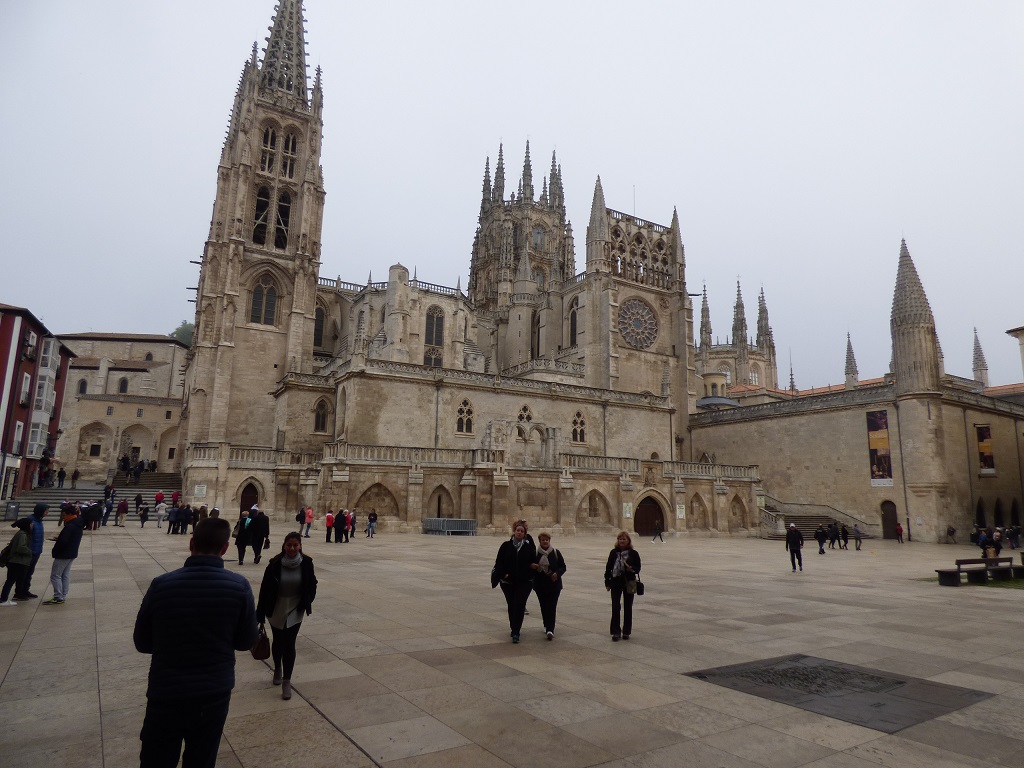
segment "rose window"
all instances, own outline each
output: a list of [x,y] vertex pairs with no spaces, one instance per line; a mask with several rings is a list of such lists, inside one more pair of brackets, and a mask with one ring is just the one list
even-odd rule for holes
[[628,345],[637,349],[647,349],[654,343],[658,333],[658,325],[657,318],[652,308],[642,301],[637,299],[629,299],[621,305],[618,320],[618,326],[620,334]]

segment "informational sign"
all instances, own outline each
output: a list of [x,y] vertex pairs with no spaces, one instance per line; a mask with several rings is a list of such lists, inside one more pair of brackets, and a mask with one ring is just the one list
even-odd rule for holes
[[866,412],[871,482],[872,487],[889,487],[893,486],[887,410]]
[[204,485],[196,485],[194,489],[194,498],[199,499],[205,498],[207,494],[207,487],[204,483]]
[[676,516],[677,520],[685,520],[686,516],[685,503],[681,503],[676,505]]
[[632,518],[633,514],[633,506],[631,502],[623,502],[623,518],[628,519]]

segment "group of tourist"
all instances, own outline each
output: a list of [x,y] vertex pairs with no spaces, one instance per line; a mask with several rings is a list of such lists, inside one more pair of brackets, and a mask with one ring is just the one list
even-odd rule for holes
[[[33,515],[16,520],[12,525],[17,531],[3,552],[3,559],[7,569],[7,576],[0,594],[0,606],[8,607],[17,605],[22,602],[38,599],[38,595],[31,592],[31,583],[37,563],[43,552],[45,540],[44,521],[49,509],[47,504],[39,503],[34,506]],[[42,605],[63,605],[69,593],[72,562],[77,559],[84,528],[80,505],[71,503],[66,508],[62,505],[59,534],[49,539],[55,543],[51,550],[52,562],[50,579],[54,595]]]
[[128,454],[123,454],[118,462],[118,470],[125,475],[126,484],[130,484],[134,478],[135,484],[139,484],[142,474],[147,471],[152,472],[156,472],[158,463],[154,460],[149,461],[141,460],[133,463]]
[[[993,549],[997,558],[1005,545],[1012,550],[1018,549],[1020,545],[1021,528],[1019,526],[982,528],[976,525],[970,536],[971,541],[980,547],[983,557],[989,555],[988,550]],[[955,544],[955,528],[952,534],[947,533],[947,539],[952,537]]]
[[[528,524],[524,519],[514,522],[512,537],[500,545],[491,574],[491,587],[500,586],[506,601],[511,638],[514,645],[520,642],[529,596],[535,592],[540,605],[545,636],[549,641],[554,639],[558,601],[562,588],[562,578],[568,569],[564,557],[552,544],[551,533],[540,532],[536,544],[528,532]],[[641,559],[626,531],[618,533],[615,546],[609,554],[604,574],[604,587],[611,595],[612,604],[610,634],[613,641],[628,640],[632,630],[632,609],[634,598],[642,588],[639,578]]]

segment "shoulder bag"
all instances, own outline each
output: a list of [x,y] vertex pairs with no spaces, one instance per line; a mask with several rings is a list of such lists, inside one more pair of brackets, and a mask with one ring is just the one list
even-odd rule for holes
[[260,624],[258,628],[258,636],[256,641],[251,649],[251,653],[254,659],[259,660],[265,660],[270,657],[271,652],[270,641],[266,633],[264,625]]

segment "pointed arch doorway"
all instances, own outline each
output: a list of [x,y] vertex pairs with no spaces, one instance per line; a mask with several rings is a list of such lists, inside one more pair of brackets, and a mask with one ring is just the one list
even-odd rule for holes
[[248,483],[241,492],[239,511],[248,511],[254,504],[258,504],[259,498],[259,494],[257,489],[253,483]]
[[638,535],[654,537],[657,523],[660,522],[662,530],[666,529],[663,511],[657,501],[649,496],[641,501],[636,509],[634,519],[634,529]]

